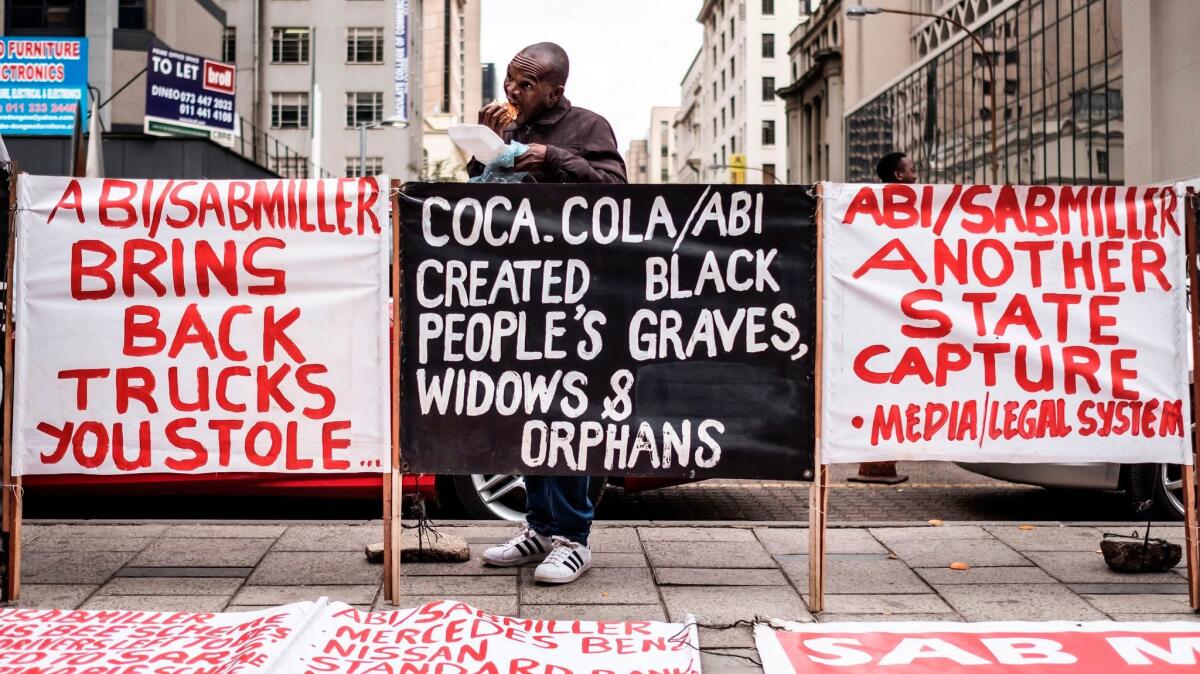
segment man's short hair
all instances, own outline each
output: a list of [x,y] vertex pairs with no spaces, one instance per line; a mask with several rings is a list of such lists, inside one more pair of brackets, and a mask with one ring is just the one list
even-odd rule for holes
[[562,47],[552,42],[541,42],[529,46],[521,51],[525,54],[542,59],[549,68],[545,79],[554,86],[565,86],[569,75],[570,66],[568,55]]
[[896,172],[900,170],[901,166],[901,162],[907,155],[902,152],[894,152],[884,155],[879,161],[876,168],[876,172],[881,181],[887,183],[896,181]]

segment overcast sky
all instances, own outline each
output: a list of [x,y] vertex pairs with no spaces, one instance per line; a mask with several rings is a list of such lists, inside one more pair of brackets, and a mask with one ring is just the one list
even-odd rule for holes
[[571,59],[571,72],[566,95],[574,103],[604,115],[614,127],[623,154],[630,140],[647,136],[652,105],[679,105],[680,82],[702,42],[702,26],[694,20],[703,2],[695,0],[482,0],[482,62],[495,62],[501,75],[514,54],[526,45],[548,40],[562,45]]

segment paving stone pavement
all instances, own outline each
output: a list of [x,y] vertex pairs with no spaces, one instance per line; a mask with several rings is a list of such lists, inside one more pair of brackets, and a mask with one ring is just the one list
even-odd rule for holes
[[[767,616],[801,621],[1168,620],[1197,620],[1188,605],[1185,568],[1154,575],[1130,576],[1109,572],[1097,550],[1103,532],[1129,529],[1123,523],[983,522],[834,525],[829,530],[825,613],[811,614],[808,601],[808,530],[795,522],[597,522],[591,539],[597,565],[575,584],[544,587],[533,582],[531,569],[487,569],[477,562],[484,546],[512,535],[512,527],[490,522],[455,522],[438,527],[468,540],[473,559],[461,564],[405,564],[400,604],[409,606],[440,598],[457,599],[494,613],[540,618],[681,620],[690,613],[700,622],[705,672],[760,672],[741,656],[755,657],[750,628],[738,622]],[[21,607],[193,611],[243,611],[324,596],[370,610],[391,610],[380,594],[381,567],[366,563],[363,545],[383,537],[380,522],[164,524],[26,521]],[[1182,540],[1183,527],[1154,527],[1154,536]],[[950,570],[952,562],[966,562],[970,570]]]

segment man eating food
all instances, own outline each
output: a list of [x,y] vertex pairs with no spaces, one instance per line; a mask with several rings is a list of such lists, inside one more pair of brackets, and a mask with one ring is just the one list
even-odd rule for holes
[[[601,115],[572,105],[564,95],[570,65],[565,51],[554,43],[539,43],[523,49],[509,64],[504,84],[507,103],[490,103],[479,112],[479,123],[489,126],[507,142],[516,141],[530,146],[528,151],[517,159],[513,170],[528,172],[526,180],[544,183],[627,183],[626,170],[610,125]],[[506,543],[487,549],[482,556],[484,564],[507,567],[539,562],[534,574],[535,581],[546,583],[570,583],[589,569],[593,561],[587,543],[595,508],[588,495],[588,476],[525,476],[528,519],[517,534]],[[467,168],[472,176],[481,174],[485,166],[474,159]]]
[[[545,42],[529,46],[516,55],[508,67],[503,88],[508,101],[491,103],[479,111],[478,122],[491,128],[506,142],[516,141],[529,146],[529,150],[516,159],[514,170],[528,173],[530,182],[569,183],[627,183],[625,166],[617,147],[616,138],[608,122],[598,114],[574,105],[563,95],[569,72],[569,61],[564,49],[553,43]],[[483,172],[483,164],[473,160],[468,166],[469,175],[476,176]]]

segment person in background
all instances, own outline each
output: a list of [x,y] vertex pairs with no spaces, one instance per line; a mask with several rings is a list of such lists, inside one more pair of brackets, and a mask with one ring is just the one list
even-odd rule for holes
[[[509,64],[504,84],[507,103],[490,103],[479,112],[479,123],[490,127],[507,142],[515,141],[528,145],[530,150],[518,157],[513,170],[529,173],[529,180],[541,183],[627,183],[626,169],[610,125],[601,115],[575,106],[563,95],[570,68],[566,52],[554,43],[539,43],[523,49]],[[524,476],[527,498],[527,521],[507,543],[486,549],[482,557],[485,565],[508,567],[539,561],[533,577],[540,583],[571,583],[589,569],[593,561],[587,543],[595,508],[588,495],[588,476],[530,476]],[[467,170],[472,176],[481,174],[485,165],[473,160]]]
[[[896,183],[913,184],[918,181],[914,163],[908,156],[901,152],[893,152],[883,156],[877,164],[876,172],[883,183]],[[898,484],[909,480],[908,476],[898,474],[895,461],[884,461],[880,462],[860,462],[857,475],[847,478],[851,481],[874,484]]]

